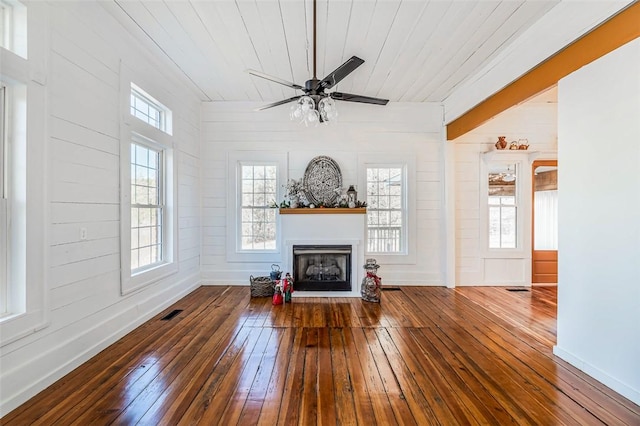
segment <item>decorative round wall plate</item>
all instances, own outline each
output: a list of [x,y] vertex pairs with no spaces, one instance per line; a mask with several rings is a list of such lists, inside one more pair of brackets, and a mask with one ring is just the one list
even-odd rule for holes
[[342,178],[340,169],[336,162],[331,158],[327,156],[318,156],[311,160],[306,169],[304,175],[304,182],[306,189],[305,193],[307,198],[310,203],[328,205],[333,204],[339,195],[337,190],[342,188]]

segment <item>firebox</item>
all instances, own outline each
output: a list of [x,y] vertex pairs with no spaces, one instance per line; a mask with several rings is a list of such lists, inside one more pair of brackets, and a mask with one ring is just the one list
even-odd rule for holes
[[352,247],[348,245],[293,245],[293,277],[295,290],[306,291],[351,291],[351,261]]

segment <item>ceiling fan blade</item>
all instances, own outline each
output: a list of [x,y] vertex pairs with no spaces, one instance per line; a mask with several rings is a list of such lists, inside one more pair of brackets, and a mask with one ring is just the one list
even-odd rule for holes
[[337,100],[355,102],[366,103],[380,105],[386,105],[389,101],[388,99],[374,98],[365,96],[346,93],[337,92],[333,92],[329,94],[331,98]]
[[295,96],[287,99],[275,102],[255,109],[254,111],[260,111],[274,107],[288,103],[297,100],[303,96],[304,95],[298,95],[300,96]]
[[245,71],[252,75],[278,83],[291,88],[296,89],[304,90],[305,89],[301,86],[291,82],[266,74],[256,70],[248,69]]
[[335,70],[329,74],[320,82],[319,86],[324,89],[330,89],[352,72],[358,67],[364,63],[365,61],[355,56],[353,56]]

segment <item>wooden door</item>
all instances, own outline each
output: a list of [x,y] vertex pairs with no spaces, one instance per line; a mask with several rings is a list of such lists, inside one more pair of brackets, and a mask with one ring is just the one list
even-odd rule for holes
[[541,160],[533,162],[533,171],[532,182],[533,187],[532,214],[532,284],[539,284],[557,283],[558,256],[557,249],[557,160]]

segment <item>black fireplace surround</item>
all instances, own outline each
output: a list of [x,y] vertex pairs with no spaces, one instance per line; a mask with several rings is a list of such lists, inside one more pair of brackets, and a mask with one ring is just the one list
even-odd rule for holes
[[302,291],[351,291],[351,261],[352,247],[348,245],[293,245],[293,271],[294,289]]

